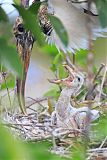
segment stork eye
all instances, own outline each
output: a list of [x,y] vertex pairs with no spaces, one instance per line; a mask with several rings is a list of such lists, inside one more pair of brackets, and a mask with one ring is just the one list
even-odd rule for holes
[[18,31],[20,32],[24,32],[24,28],[22,24],[19,24],[18,27]]
[[78,81],[80,82],[80,77],[78,77]]

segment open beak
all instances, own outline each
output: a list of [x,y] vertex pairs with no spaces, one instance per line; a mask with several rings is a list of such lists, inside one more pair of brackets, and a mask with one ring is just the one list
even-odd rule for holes
[[74,78],[75,76],[75,70],[68,65],[67,64],[63,64],[63,65],[68,72],[70,76],[70,77]]
[[67,78],[61,79],[49,79],[50,84],[51,83],[58,84],[70,81],[70,82],[73,81],[73,80],[75,76],[74,72],[75,74],[75,71],[66,64],[62,65],[64,66],[67,71],[68,71],[69,75]]
[[48,79],[48,80],[50,83],[59,84],[63,81],[59,79]]

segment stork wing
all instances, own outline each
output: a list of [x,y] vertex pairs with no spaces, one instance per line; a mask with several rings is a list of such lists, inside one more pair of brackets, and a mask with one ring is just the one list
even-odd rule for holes
[[89,8],[89,5],[87,5],[89,1],[83,0],[48,0],[48,11],[49,9],[52,11],[56,17],[60,19],[60,20],[63,24],[68,34],[69,39],[69,43],[67,47],[63,45],[60,39],[56,33],[54,29],[53,30],[50,35],[50,37],[47,37],[47,39],[48,43],[53,44],[55,44],[57,48],[62,50],[64,52],[74,52],[75,49],[79,50],[80,48],[87,49],[89,45],[88,41],[90,36],[89,37],[89,32],[91,32],[91,39],[94,40],[98,37],[102,37],[105,36],[104,32],[107,32],[107,28],[102,28],[100,24],[95,3],[92,2]]
[[83,10],[84,13],[89,14],[95,16],[99,15],[98,14],[96,6],[94,2],[90,2],[92,3],[88,6],[88,0],[69,0],[72,4],[72,5],[81,10]]

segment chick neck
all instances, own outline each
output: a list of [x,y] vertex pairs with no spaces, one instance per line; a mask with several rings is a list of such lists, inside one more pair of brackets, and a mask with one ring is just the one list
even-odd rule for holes
[[72,94],[75,94],[77,92],[78,88],[68,87],[67,87],[63,89],[57,102],[56,107],[56,111],[59,116],[64,119],[69,116],[70,112],[70,110],[74,110],[75,108],[73,106],[72,107],[70,103]]

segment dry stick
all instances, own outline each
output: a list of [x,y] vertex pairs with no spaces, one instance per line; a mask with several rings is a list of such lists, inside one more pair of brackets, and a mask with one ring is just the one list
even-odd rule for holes
[[73,54],[73,65],[75,65],[76,59],[75,54]]
[[[98,149],[101,149],[107,140],[107,135],[104,140],[102,142]],[[95,153],[91,153],[91,155],[86,159],[89,160],[90,160],[90,159],[94,154]]]
[[[30,126],[33,127],[33,125],[32,124],[28,124],[16,123],[12,124],[14,123],[10,124],[11,123],[7,124],[3,124],[3,125],[10,126],[24,126],[22,127],[26,126]],[[35,127],[43,127],[41,128],[45,127],[44,128],[47,126],[41,125],[37,125],[39,124],[35,125]],[[50,127],[52,127],[51,125]]]
[[107,148],[97,148],[93,149],[89,149],[88,151],[89,153],[96,152],[97,152],[97,153],[106,151],[107,153]]
[[[93,45],[92,40],[92,29],[90,23],[90,15],[87,14],[87,21],[86,25],[88,32],[88,36],[89,40],[88,38],[88,44],[89,46],[88,47],[89,51],[87,59],[87,65],[88,63],[87,67],[88,66],[87,70],[88,68],[88,78],[91,78],[92,76],[93,61],[93,56],[92,49]],[[91,117],[90,113],[91,103],[89,103],[88,106],[89,110],[87,114],[86,121],[86,122],[89,121],[89,123],[87,123],[87,128],[86,126],[85,131],[87,135],[88,136],[84,138],[86,139],[83,139],[85,150],[87,150],[88,144],[89,131],[90,125],[90,117]],[[87,3],[87,9],[90,11],[91,4],[92,0],[88,0]],[[89,83],[88,86],[88,93],[92,85],[90,82],[92,81],[87,82]]]
[[104,139],[99,147],[100,148],[102,148],[106,141],[107,141],[107,137],[106,135],[105,139]]
[[[41,99],[36,99],[38,100],[34,99],[33,100],[34,102],[27,106],[26,107],[31,110],[35,112],[37,112],[37,110],[31,108],[31,106],[39,102],[39,103],[43,101],[47,100],[47,98],[43,98]],[[26,97],[31,99],[33,98],[30,97]]]
[[[24,127],[29,126],[33,127],[33,125],[30,125],[30,124],[18,124],[16,123],[16,124],[6,124],[4,123],[3,125],[7,126],[7,127],[11,127],[15,129],[19,130],[23,132],[24,130],[25,134],[26,134],[26,131],[25,130],[27,130],[27,132],[31,132],[33,135],[36,136],[35,138],[37,142],[37,140],[44,140],[44,139],[48,139],[51,138],[51,135],[48,135],[44,137],[37,137],[37,134],[35,134],[34,132],[31,132],[31,130],[27,128],[24,128]],[[43,125],[37,125],[35,127],[39,127],[39,128],[42,127],[43,128],[43,127],[46,128],[46,126]],[[17,126],[21,126],[21,128],[18,128]],[[23,129],[22,128],[23,128]],[[37,137],[37,138],[36,137]]]
[[30,7],[29,6],[29,0],[21,0],[21,5],[26,8]]
[[[99,95],[99,103],[100,101],[101,95],[104,83],[106,77],[107,67],[107,66],[105,66],[105,70],[102,81],[101,85],[101,89]],[[107,135],[105,138],[98,149],[98,150],[102,150],[101,149],[106,141],[107,139]],[[94,79],[96,79],[97,76],[102,69],[103,69],[104,65],[102,65],[99,70],[97,75],[96,75]],[[93,156],[93,152],[88,158],[87,160],[88,160]],[[95,150],[97,150],[96,148]]]
[[[93,60],[93,52],[92,54],[93,48],[92,34],[92,29],[90,24],[91,22],[90,18],[90,14],[88,14],[87,20],[87,24],[86,24],[88,32],[88,35],[89,39],[88,40],[89,44],[88,49],[89,51],[87,59],[88,67],[88,75],[91,79],[92,75],[93,63],[94,58]],[[88,0],[87,3],[87,7],[88,11],[90,11],[90,7],[91,7],[92,0]]]
[[35,102],[29,106],[27,106],[28,109],[34,112],[38,112],[36,110],[30,107],[31,106],[35,104]]
[[97,82],[96,84],[95,81],[98,77],[98,76],[102,70],[105,66],[105,64],[101,64],[100,68],[99,69],[94,77],[92,81],[93,83],[93,85],[91,89],[87,92],[86,99],[88,99],[88,98],[93,92],[97,86]]
[[[7,95],[7,93],[5,93],[1,96],[4,97],[8,96]],[[8,92],[10,93],[14,91],[14,89],[12,89]]]
[[95,76],[93,80],[93,84],[94,83],[100,73],[105,66],[105,64],[101,64],[101,65]]
[[66,62],[74,71],[76,68],[73,63],[72,63],[70,58],[69,55],[64,53],[64,56],[66,60]]
[[3,71],[2,76],[3,76],[6,87],[7,93],[9,99],[10,107],[12,106],[11,101],[9,90],[7,84],[5,76],[5,73]]
[[[31,99],[36,103],[38,103],[41,107],[45,108],[44,107],[41,103],[40,104],[41,100],[37,100],[31,97],[27,97]],[[45,99],[41,101],[47,100],[47,98],[43,98]]]
[[34,142],[41,141],[53,138],[50,136],[52,135],[48,135],[44,137],[38,137],[34,139],[30,139],[30,141],[28,138],[27,142]]
[[107,68],[107,64],[106,63],[104,74],[103,76],[101,85],[99,94],[99,98],[98,102],[100,102],[102,91],[105,79],[106,79]]

